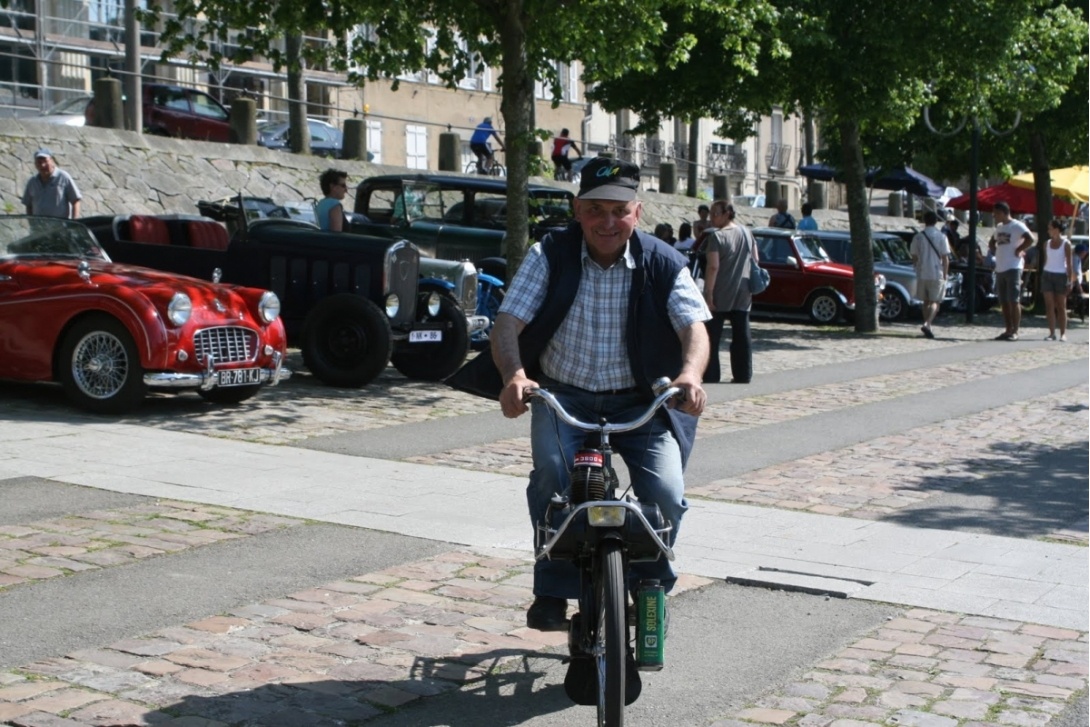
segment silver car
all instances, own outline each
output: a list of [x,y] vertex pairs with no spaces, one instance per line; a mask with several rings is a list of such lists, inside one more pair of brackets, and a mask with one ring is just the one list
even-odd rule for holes
[[[917,276],[906,244],[898,236],[886,233],[876,232],[872,234],[874,262],[874,271],[886,277],[886,283],[879,309],[880,319],[888,321],[902,321],[912,309],[919,309],[923,305],[917,294]],[[833,261],[852,265],[851,233],[840,231],[813,231],[805,233],[816,237]],[[952,282],[948,282],[947,291],[948,296]]]

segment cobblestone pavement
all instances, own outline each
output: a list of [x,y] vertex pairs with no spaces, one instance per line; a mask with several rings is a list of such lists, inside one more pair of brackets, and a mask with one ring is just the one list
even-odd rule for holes
[[[889,375],[859,378],[848,382],[803,388],[709,405],[701,417],[697,437],[772,424],[864,404],[875,403],[907,395],[933,392],[936,388],[1072,360],[1086,353],[1074,346],[1030,351],[1016,351],[1006,355],[984,359],[978,366],[971,368],[960,365],[941,366]],[[527,437],[408,459],[418,463],[447,465],[510,474],[528,475],[531,465]],[[1041,425],[1036,418],[1016,423],[1019,433],[1032,436],[1032,430]],[[1070,399],[1061,403],[1086,403],[1086,391],[1072,390]],[[1068,421],[1065,425],[1076,434],[1079,428]]]
[[[291,351],[287,363],[295,375],[281,386],[263,390],[259,395],[237,407],[209,405],[194,394],[172,395],[152,394],[137,413],[117,420],[121,422],[267,444],[289,444],[320,436],[375,429],[495,410],[496,403],[455,391],[439,383],[408,380],[390,366],[366,388],[349,389],[324,386],[305,370],[299,351]],[[754,352],[758,375],[933,349],[992,338],[998,329],[995,313],[980,317],[981,324],[970,326],[961,323],[935,326],[940,338],[925,340],[914,323],[884,325],[878,335],[859,335],[846,328],[819,328],[804,323],[758,320],[754,323]],[[1056,362],[1076,357],[1082,348],[1077,345],[1035,345],[1033,328],[1020,343],[995,343],[1011,349],[1003,358],[1019,366],[1035,360]],[[43,406],[54,406],[72,414],[59,389],[0,384],[4,404],[14,411],[35,410]],[[752,412],[728,409],[710,413],[703,426],[725,425],[731,417]],[[900,395],[898,377],[876,377],[870,388],[895,387],[890,396]],[[779,397],[770,401],[780,407],[800,406],[798,399],[815,397]],[[764,416],[772,416],[767,400],[750,405],[765,408]],[[720,354],[729,368],[726,349]],[[853,387],[844,387],[851,396]]]
[[[1077,388],[872,440],[852,446],[761,469],[686,490],[688,496],[871,519],[881,518],[899,509],[916,505],[932,496],[970,486],[997,473],[1019,470],[1032,451],[1065,447],[1086,447],[1086,411],[1090,404],[1086,388]],[[1087,545],[1086,528],[1056,530],[1045,537]]]
[[1087,634],[1015,622],[916,609],[909,611],[818,664],[801,679],[762,698],[712,727],[752,727],[753,723],[810,727],[863,727],[877,724],[919,727],[980,727],[997,724],[1021,727],[1042,727],[1064,708],[1066,701],[1087,687]]
[[[22,727],[78,727],[90,725],[163,725],[171,727],[218,727],[247,724],[362,724],[416,700],[467,686],[511,667],[530,653],[560,653],[567,635],[527,630],[523,622],[532,579],[530,559],[523,553],[463,549],[253,604],[222,614],[12,669],[0,670],[0,721]],[[802,727],[861,727],[878,724],[954,727],[993,725],[1044,727],[1074,695],[1087,688],[1087,635],[1073,631],[925,610],[910,610],[817,664],[800,678],[715,723],[716,727],[788,723]],[[707,585],[707,580],[683,576],[674,595]]]
[[[1016,465],[1016,460],[1035,448],[1086,445],[1086,415],[1090,394],[1086,388],[1073,389],[912,430],[687,489],[689,496],[872,519],[915,505],[937,494],[953,491]],[[976,365],[952,364],[756,396],[709,405],[701,419],[698,438],[924,393],[930,396],[939,388],[1069,361],[1087,355],[1082,346],[1040,346],[1024,347],[981,359]],[[530,471],[529,439],[522,437],[408,459],[415,462],[526,476]],[[918,350],[936,342],[901,334],[863,339],[846,333],[821,347],[825,363],[844,362],[890,349],[890,355]],[[755,354],[762,371],[789,370],[811,363],[811,355],[800,356],[795,348],[773,349],[765,338]],[[1087,544],[1087,527],[1052,531],[1045,538]],[[958,341],[989,339],[995,330],[984,327],[958,327]],[[791,332],[791,341],[807,340],[806,332]],[[937,339],[944,346],[954,339]]]
[[19,525],[0,525],[0,590],[19,584],[126,564],[137,560],[258,534],[270,530],[302,524],[302,520],[252,512],[191,503],[159,501],[129,507],[95,511]]

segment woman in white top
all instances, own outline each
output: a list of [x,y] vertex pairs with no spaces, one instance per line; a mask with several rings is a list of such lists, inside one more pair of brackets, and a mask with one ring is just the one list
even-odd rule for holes
[[1071,242],[1063,236],[1066,226],[1062,220],[1052,219],[1049,225],[1049,234],[1041,284],[1050,333],[1045,340],[1057,340],[1056,329],[1058,323],[1060,333],[1059,340],[1066,341],[1066,301],[1068,292],[1077,279],[1073,259],[1073,248]]

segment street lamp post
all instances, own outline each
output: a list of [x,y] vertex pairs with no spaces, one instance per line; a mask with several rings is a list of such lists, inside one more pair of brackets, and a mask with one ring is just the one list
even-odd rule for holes
[[[970,168],[970,189],[969,228],[968,235],[973,247],[968,260],[968,280],[962,283],[968,287],[966,298],[966,323],[973,323],[976,301],[976,253],[979,249],[976,236],[978,212],[978,185],[980,140],[982,123],[994,136],[1001,137],[1013,133],[1020,123],[1021,112],[1017,112],[1010,130],[999,131],[992,127],[987,120],[983,120],[978,116],[973,116]],[[960,132],[965,126],[969,119],[968,115],[964,116],[961,121],[953,131],[942,133],[932,125],[930,118],[930,106],[924,106],[924,119],[929,131],[943,137],[950,137]]]

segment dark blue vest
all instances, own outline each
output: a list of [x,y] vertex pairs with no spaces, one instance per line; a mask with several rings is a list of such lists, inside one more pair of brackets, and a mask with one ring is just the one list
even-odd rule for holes
[[[680,373],[683,359],[681,342],[669,319],[666,303],[680,269],[686,265],[686,258],[671,246],[648,234],[636,230],[629,241],[630,251],[636,262],[632,277],[627,319],[626,342],[629,360],[637,386],[649,401],[653,397],[651,383],[664,375],[672,380]],[[542,241],[543,251],[549,264],[549,283],[544,303],[535,318],[524,329],[519,339],[522,362],[530,379],[541,374],[539,359],[546,345],[565,318],[577,293],[582,274],[582,230],[577,223],[562,231],[552,233]],[[667,409],[671,427],[680,444],[683,465],[687,460],[693,444],[697,418],[674,409]]]

